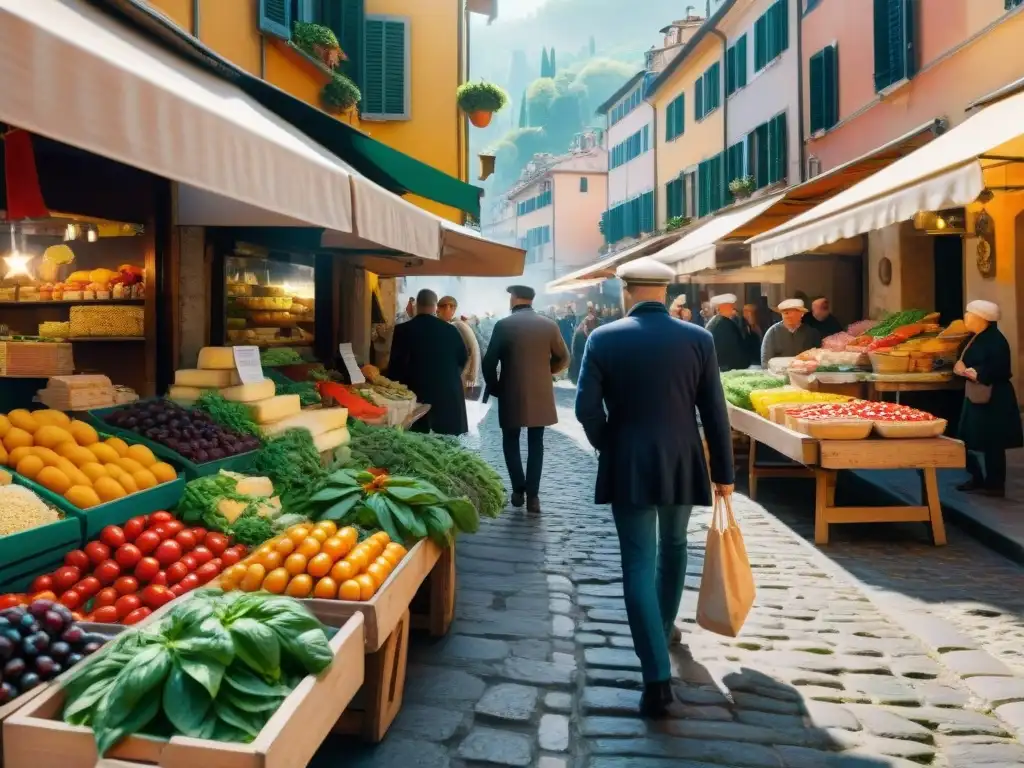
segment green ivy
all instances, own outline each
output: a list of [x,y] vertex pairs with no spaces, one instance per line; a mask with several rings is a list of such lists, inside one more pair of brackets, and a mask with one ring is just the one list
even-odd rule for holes
[[321,90],[321,100],[326,110],[333,112],[344,112],[359,103],[361,99],[361,92],[354,82],[347,77],[339,73],[335,73],[329,83]]
[[508,102],[508,95],[503,89],[492,83],[482,81],[478,82],[466,82],[457,89],[457,99],[459,107],[466,113],[470,113],[479,111],[494,112],[500,111]]

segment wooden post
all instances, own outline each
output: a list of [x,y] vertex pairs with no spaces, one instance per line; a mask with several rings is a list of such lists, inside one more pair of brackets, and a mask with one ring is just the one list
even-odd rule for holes
[[941,546],[947,543],[937,480],[937,470],[932,467],[924,469],[925,492],[924,503],[928,506],[933,542],[937,546]]

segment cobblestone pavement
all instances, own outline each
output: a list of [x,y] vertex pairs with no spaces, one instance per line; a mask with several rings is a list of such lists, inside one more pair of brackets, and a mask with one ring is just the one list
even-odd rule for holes
[[[719,638],[693,623],[709,510],[696,510],[691,520],[687,587],[678,618],[688,647],[672,651],[680,703],[673,719],[651,723],[636,716],[641,679],[622,604],[617,544],[609,510],[590,504],[596,462],[571,414],[572,391],[558,390],[562,423],[548,434],[542,514],[537,518],[514,510],[458,542],[458,610],[449,637],[435,643],[419,637],[412,643],[404,708],[384,742],[376,748],[334,738],[323,745],[314,767],[461,768],[496,765],[541,768],[907,768],[924,764],[945,768],[1005,768],[1024,765],[1024,678],[985,651],[1000,655],[1013,666],[1014,640],[999,637],[1021,614],[1021,570],[954,534],[947,550],[913,544],[916,531],[890,527],[834,536],[838,543],[822,553],[803,539],[812,508],[801,485],[764,489],[767,508],[738,496],[736,508],[759,588],[757,603],[739,639]],[[470,443],[496,466],[502,467],[496,417],[492,411]]]

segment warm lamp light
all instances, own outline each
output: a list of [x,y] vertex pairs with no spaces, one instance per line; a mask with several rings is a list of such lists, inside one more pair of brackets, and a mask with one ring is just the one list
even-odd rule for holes
[[4,261],[7,266],[5,278],[10,278],[20,276],[32,277],[28,265],[34,256],[14,251],[4,257]]
[[98,239],[98,230],[94,227],[90,227],[87,231],[87,241],[94,244]]

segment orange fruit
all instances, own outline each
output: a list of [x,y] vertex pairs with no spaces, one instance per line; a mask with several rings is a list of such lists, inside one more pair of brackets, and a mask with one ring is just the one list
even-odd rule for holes
[[380,531],[373,534],[370,538],[381,543],[382,546],[385,546],[391,542],[390,536],[384,531]]
[[62,411],[50,409],[46,409],[33,412],[31,414],[41,426],[50,425],[61,427],[66,429],[71,423],[71,419]]
[[361,601],[362,588],[357,581],[351,579],[345,581],[340,585],[337,596],[339,600],[348,601]]
[[395,551],[386,549],[377,560],[378,563],[382,558],[388,562],[393,570],[401,562],[401,558]]
[[309,537],[321,543],[322,543],[329,537],[328,532],[323,529],[319,528],[314,528],[310,533]]
[[229,567],[222,572],[219,578],[219,585],[226,591],[230,591],[237,588],[241,580],[245,575],[247,571],[247,565],[241,563],[237,563]]
[[401,544],[392,542],[385,547],[385,551],[396,554],[399,560],[404,559],[407,553],[406,548]]
[[358,550],[358,549],[351,552],[345,559],[348,562],[354,567],[357,574],[363,572],[369,563],[369,559],[365,550]]
[[122,457],[114,447],[105,443],[96,443],[86,448],[94,455],[96,460],[100,463],[112,463],[117,461]]
[[334,537],[338,530],[338,526],[333,520],[324,520],[316,524],[315,528],[326,532],[328,537]]
[[268,573],[282,567],[285,560],[284,556],[280,552],[275,549],[270,549],[261,553],[258,561],[267,569]]
[[336,599],[338,594],[338,585],[331,577],[327,576],[318,580],[314,588],[313,595],[315,598],[326,599]]
[[128,453],[128,444],[120,438],[116,437],[110,437],[104,441],[106,445],[112,447],[117,453],[119,458],[127,457]]
[[308,558],[312,558],[320,552],[320,541],[312,537],[308,537],[299,542],[296,548],[296,552],[303,555]]
[[173,481],[177,478],[177,473],[173,466],[165,462],[156,462],[148,468],[160,484]]
[[306,570],[313,578],[322,578],[330,573],[333,563],[332,559],[325,553],[320,553],[315,555],[309,560]]
[[[72,486],[72,482],[68,475],[56,467],[41,467],[35,476],[35,480],[45,488],[59,495],[63,495],[68,492]],[[28,457],[17,464],[20,472],[22,466],[31,460],[42,461],[37,457]]]
[[54,450],[38,446],[36,446],[31,449],[31,454],[40,457],[47,466],[57,466],[59,459],[61,458]]
[[145,469],[138,461],[127,457],[118,459],[115,463],[129,473],[134,475],[135,473]]
[[305,526],[301,525],[292,528],[287,532],[287,536],[297,545],[309,536],[309,528]]
[[36,455],[25,455],[16,465],[16,471],[20,474],[30,479],[35,479],[40,472],[46,466],[43,459]]
[[383,555],[379,556],[373,563],[383,568],[389,576],[395,568],[390,561]]
[[370,600],[376,593],[378,586],[371,575],[363,574],[355,578],[360,588],[360,599],[364,601]]
[[120,467],[117,464],[111,463],[104,464],[104,468],[111,477],[120,481],[120,478],[127,473]]
[[342,560],[335,563],[330,572],[330,575],[336,582],[341,583],[353,579],[358,573],[354,565],[350,562],[346,560]]
[[7,417],[12,427],[23,430],[31,435],[35,433],[42,425],[36,419],[27,409],[16,409],[8,412]]
[[101,464],[95,462],[91,462],[80,466],[80,471],[95,485],[96,482],[102,478],[111,479],[107,472]]
[[262,586],[266,573],[264,566],[258,563],[253,563],[247,567],[245,575],[242,578],[239,585],[242,590],[248,592],[254,592],[259,590]]
[[121,475],[115,478],[128,494],[132,494],[139,491],[139,486],[133,475],[128,473],[126,470]]
[[332,537],[325,540],[321,546],[321,552],[331,557],[332,561],[336,561],[348,553],[343,541],[337,537]]
[[276,540],[274,547],[281,555],[286,557],[294,552],[296,544],[291,539],[286,536]]
[[30,446],[23,446],[10,450],[9,447],[5,449],[10,451],[8,455],[7,462],[8,466],[16,467],[23,457],[30,455],[37,455],[32,452],[36,450]]
[[88,509],[92,507],[97,506],[101,503],[99,496],[93,488],[86,486],[76,485],[69,488],[64,495],[65,499],[80,509]]
[[369,553],[371,561],[377,558],[382,553],[385,548],[385,546],[380,540],[368,539],[360,546],[364,546]]
[[313,587],[313,580],[311,576],[307,574],[300,574],[294,576],[288,584],[285,593],[289,596],[299,598],[306,598],[311,594]]
[[139,444],[129,446],[127,453],[127,457],[136,461],[146,468],[150,467],[157,462],[157,458],[147,446]]
[[89,424],[79,420],[72,420],[67,429],[78,445],[83,446],[88,446],[99,442],[99,436],[95,429]]
[[262,588],[263,589],[273,594],[283,594],[289,583],[291,576],[286,569],[282,567],[278,567],[269,571],[263,581]]
[[146,490],[154,487],[159,483],[152,472],[147,469],[143,469],[132,473],[132,476],[140,490]]
[[45,425],[38,428],[34,435],[34,444],[43,447],[53,449],[62,443],[72,441],[73,439],[70,433],[60,427],[51,425]]
[[389,576],[389,572],[384,568],[375,562],[367,566],[367,575],[373,578],[376,588],[379,588]]
[[347,551],[351,551],[358,542],[358,531],[353,527],[349,526],[341,529],[336,533],[337,538],[341,539],[346,545]]
[[308,559],[303,555],[299,553],[294,553],[285,560],[284,566],[289,574],[296,575],[303,574],[306,570]]
[[118,481],[108,476],[97,477],[93,487],[102,502],[107,502],[122,498],[127,495],[125,491]]
[[9,454],[19,448],[30,448],[34,445],[32,434],[19,427],[12,426],[3,438],[3,443]]

